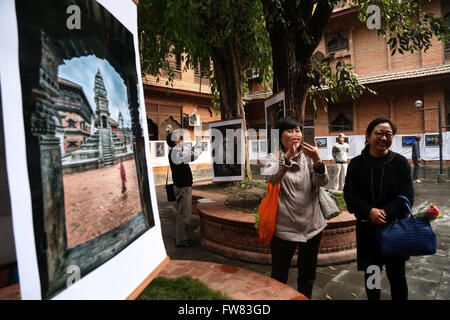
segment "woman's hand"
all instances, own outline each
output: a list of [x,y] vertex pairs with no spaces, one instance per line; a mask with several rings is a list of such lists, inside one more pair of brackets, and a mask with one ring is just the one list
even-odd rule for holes
[[370,219],[372,222],[373,223],[380,225],[386,224],[386,214],[384,210],[382,209],[372,208],[369,214]]
[[316,141],[314,146],[313,146],[305,142],[302,142],[302,149],[304,154],[310,158],[311,158],[314,163],[321,161],[321,158],[317,146]]
[[284,157],[288,160],[290,160],[298,153],[297,150],[301,143],[302,138],[300,136],[294,135],[289,138],[287,151],[286,152],[284,155]]

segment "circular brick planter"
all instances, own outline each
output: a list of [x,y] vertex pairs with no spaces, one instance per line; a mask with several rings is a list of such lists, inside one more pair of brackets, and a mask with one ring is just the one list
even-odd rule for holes
[[[202,192],[193,190],[193,215],[199,214],[201,229],[201,243],[203,247],[228,257],[254,263],[271,264],[271,255],[270,244],[257,241],[257,232],[254,227],[255,219],[254,214],[237,211],[228,208],[224,205],[225,195]],[[356,218],[344,210],[339,216],[328,221],[328,226],[324,229],[319,249],[318,265],[345,263],[356,259]],[[206,198],[213,199],[215,203],[198,203],[198,198]],[[294,267],[297,263],[297,251],[291,263]]]

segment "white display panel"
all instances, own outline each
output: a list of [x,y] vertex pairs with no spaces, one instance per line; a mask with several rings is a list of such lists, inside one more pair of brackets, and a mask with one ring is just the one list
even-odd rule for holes
[[[22,299],[124,299],[130,296],[167,257],[162,237],[151,166],[137,36],[137,8],[135,2],[107,0],[71,1],[58,0],[37,2],[5,0],[0,2],[0,74],[6,158],[15,244]],[[86,77],[98,71],[103,75],[103,86],[95,82],[96,97],[94,103],[89,103],[89,94],[85,94],[88,107],[61,105],[62,87],[72,90],[68,96],[77,97],[89,84],[75,83],[76,72],[86,73]],[[69,191],[74,190],[73,181],[83,174],[111,178],[111,184],[87,184],[96,179],[78,179],[80,192],[94,186],[103,194],[95,194],[102,205],[96,207],[97,199],[88,193],[81,195]],[[67,119],[77,118],[76,131],[86,135],[83,141],[88,147],[74,151],[62,143],[73,138],[67,132],[71,131]],[[81,29],[69,29],[67,21],[74,12],[67,9],[74,4],[80,8]],[[79,68],[65,74],[74,78],[62,80],[57,67],[82,61],[87,68]],[[70,223],[69,211],[82,215],[96,211],[104,220],[85,220]],[[114,79],[122,79],[121,99],[113,97],[118,88],[110,86]],[[102,118],[100,102],[109,106],[109,116]],[[117,108],[121,108],[125,122],[121,124]],[[112,228],[99,231],[97,225],[108,225]],[[97,126],[91,133],[86,124]],[[92,71],[88,68],[94,66],[100,69]],[[102,69],[103,63],[112,67]],[[112,204],[106,209],[103,202]],[[96,163],[94,168],[86,163]],[[72,201],[78,195],[80,201]],[[108,131],[110,136],[101,136]],[[89,138],[97,143],[88,143]],[[77,211],[76,205],[84,209]],[[100,132],[96,138],[93,132]],[[119,106],[121,100],[126,104]]]

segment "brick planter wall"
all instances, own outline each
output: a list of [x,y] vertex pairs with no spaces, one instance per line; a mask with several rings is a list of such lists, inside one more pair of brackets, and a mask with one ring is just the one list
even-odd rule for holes
[[[241,212],[230,209],[224,206],[225,197],[224,195],[193,191],[193,214],[199,214],[201,229],[201,242],[204,247],[210,250],[234,259],[238,259],[249,262],[265,264],[271,264],[271,257],[270,244],[257,241],[257,231],[254,227],[255,218],[253,214]],[[323,265],[341,263],[352,261],[356,259],[356,220],[354,216],[345,211],[337,217],[328,221],[328,226],[324,229],[319,251],[318,264]],[[207,204],[201,204],[197,203],[197,198],[210,198],[215,200],[215,203]],[[292,261],[292,265],[296,265],[297,261],[297,251]]]

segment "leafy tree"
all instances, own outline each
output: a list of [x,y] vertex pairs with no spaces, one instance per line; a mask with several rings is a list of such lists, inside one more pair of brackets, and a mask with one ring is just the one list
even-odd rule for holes
[[[327,58],[322,54],[316,51],[328,22],[333,12],[334,7],[343,2],[335,0],[262,0],[266,25],[268,31],[272,49],[274,85],[274,91],[285,90],[286,104],[286,114],[304,121],[305,106],[310,103],[316,108],[318,102],[330,103],[336,101],[344,95],[349,95],[354,98],[359,96],[367,89],[358,83],[357,79],[352,70],[353,66],[340,61],[333,63],[333,57]],[[441,41],[445,41],[449,35],[448,27],[444,21],[425,11],[425,5],[431,1],[417,0],[350,0],[350,6],[360,9],[358,16],[360,21],[364,22],[372,16],[368,11],[370,5],[377,5],[380,10],[382,22],[378,34],[386,37],[392,53],[416,52],[420,50],[426,51],[431,45],[431,40],[434,35]]]
[[[262,5],[260,1],[244,0],[140,0],[139,5],[139,15],[138,26],[140,34],[140,41],[143,73],[150,74],[159,78],[161,74],[161,69],[168,70],[169,75],[168,84],[173,80],[174,72],[174,66],[168,61],[167,57],[175,54],[182,54],[186,62],[186,68],[195,68],[199,62],[203,73],[209,78],[214,99],[213,103],[221,113],[222,119],[245,118],[243,99],[246,81],[244,70],[251,68],[257,71],[267,83],[271,62],[270,44],[262,15]],[[248,156],[248,149],[246,146],[246,172],[250,175]]]

